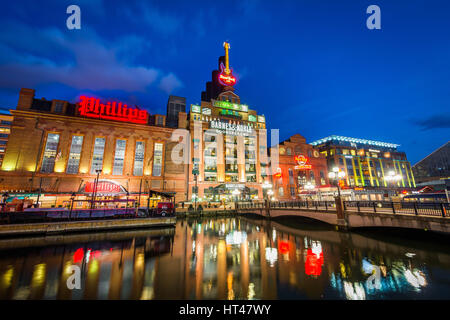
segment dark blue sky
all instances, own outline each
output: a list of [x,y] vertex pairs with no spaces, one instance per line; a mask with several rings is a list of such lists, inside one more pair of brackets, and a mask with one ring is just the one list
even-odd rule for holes
[[[357,0],[259,1],[139,1],[63,0],[47,1],[3,1],[0,16],[0,108],[15,108],[20,87],[36,88],[36,97],[57,98],[75,102],[80,94],[90,93],[103,98],[115,98],[145,107],[152,113],[164,113],[169,94],[185,96],[188,104],[200,103],[200,95],[217,64],[218,57],[223,54],[222,42],[227,39],[231,44],[230,63],[239,78],[236,88],[242,102],[266,116],[269,128],[279,128],[282,141],[295,133],[301,133],[309,142],[333,134],[398,143],[413,164],[450,139],[450,3],[446,1],[361,1]],[[81,9],[81,30],[67,30],[66,25],[66,7],[77,3]],[[366,7],[376,3],[381,9],[381,30],[367,30],[366,25]]]

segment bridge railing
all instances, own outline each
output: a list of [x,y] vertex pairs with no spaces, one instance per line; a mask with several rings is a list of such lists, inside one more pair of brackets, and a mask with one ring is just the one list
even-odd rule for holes
[[[267,203],[268,208],[285,208],[314,210],[336,211],[336,206],[335,201],[271,201]],[[238,202],[237,205],[239,209],[262,209],[266,208],[266,203],[262,202]]]
[[[343,201],[344,211],[353,212],[387,213],[396,214],[406,214],[428,216],[435,216],[450,217],[450,203],[443,203],[405,202],[381,201]],[[335,201],[271,201],[266,203],[262,202],[237,202],[237,209],[262,209],[266,208],[266,204],[269,208],[280,209],[297,209],[319,211],[317,210],[328,211],[336,211],[336,206]]]
[[378,201],[344,201],[344,210],[348,211],[381,213],[404,214],[449,217],[450,215],[450,203],[427,202],[429,203],[421,202],[408,202]]

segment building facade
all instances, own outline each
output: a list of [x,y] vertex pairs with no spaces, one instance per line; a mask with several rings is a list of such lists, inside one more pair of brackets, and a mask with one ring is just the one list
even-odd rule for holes
[[13,116],[9,114],[0,113],[0,167],[1,167],[6,151],[7,144],[10,132],[11,132],[11,125],[13,120]]
[[329,190],[331,187],[328,180],[327,160],[325,156],[319,153],[319,151],[311,145],[306,143],[306,139],[298,133],[278,145],[271,148],[271,154],[275,154],[274,150],[278,147],[278,167],[275,172],[272,172],[272,181],[274,196],[275,200],[288,200],[303,199],[306,197],[316,195],[319,190]]
[[414,175],[410,164],[405,153],[397,150],[399,145],[391,143],[333,135],[310,143],[317,148],[321,154],[327,158],[329,172],[334,166],[345,172],[344,182],[346,187],[362,187],[367,189],[378,188],[416,188]]
[[177,128],[178,128],[178,124],[179,114],[181,112],[186,113],[186,98],[182,97],[174,96],[170,95],[167,104],[167,116],[166,123],[168,127]]
[[448,142],[415,164],[412,169],[417,182],[418,183],[442,179],[450,179],[450,142]]
[[[97,191],[101,200],[129,197],[141,200],[141,205],[146,205],[146,195],[150,190],[177,192],[177,201],[185,200],[186,196],[184,177],[187,172],[187,166],[171,163],[170,152],[177,142],[171,141],[173,129],[165,126],[165,115],[150,115],[144,110],[129,107],[121,102],[105,102],[98,99],[81,96],[77,103],[60,100],[35,99],[35,90],[23,88],[20,93],[17,109],[10,111],[14,117],[6,151],[2,165],[0,189],[11,194],[25,194],[36,201],[38,196],[42,206],[55,206],[66,205],[72,193],[76,193],[76,206],[81,207],[85,206],[82,200],[88,200],[92,191],[94,182],[98,175]],[[186,114],[181,112],[179,123],[186,127]]]
[[[215,70],[212,74],[212,81],[207,83],[206,91],[202,93],[202,100],[200,105],[191,105],[189,116],[189,131],[191,139],[190,152],[190,160],[188,184],[189,198],[210,203],[218,203],[235,199],[244,199],[248,200],[262,198],[262,182],[268,177],[267,168],[266,121],[265,116],[260,114],[241,103],[241,99],[234,91],[233,85],[236,81],[229,68],[228,55],[228,48],[226,46],[226,56],[219,58],[219,69],[223,71]],[[229,73],[225,73],[228,68]]]

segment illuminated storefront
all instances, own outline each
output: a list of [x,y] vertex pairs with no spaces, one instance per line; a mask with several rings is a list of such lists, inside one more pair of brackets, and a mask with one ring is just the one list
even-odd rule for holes
[[319,192],[323,192],[336,189],[329,185],[326,159],[312,146],[306,143],[305,138],[297,134],[276,146],[272,147],[272,155],[278,147],[279,159],[279,166],[272,175],[273,185],[273,200],[282,200],[305,199],[307,198],[316,199]]
[[[37,200],[46,206],[64,206],[69,202],[72,192],[76,194],[76,203],[90,199],[97,175],[99,179],[97,192],[100,199],[123,199],[127,197],[141,201],[141,205],[147,205],[146,196],[150,190],[177,192],[177,201],[186,200],[185,176],[188,170],[186,165],[172,163],[170,154],[176,143],[171,140],[172,132],[176,129],[165,127],[165,115],[151,115],[145,110],[115,101],[105,101],[95,98],[81,96],[75,103],[59,100],[36,99],[34,89],[21,89],[17,110],[10,110],[14,118],[9,138],[8,147],[2,166],[0,189],[11,194],[29,193],[32,199]],[[186,113],[180,113],[180,125],[186,126]]]
[[189,117],[189,126],[191,141],[191,158],[192,162],[189,167],[189,200],[197,197],[197,201],[221,203],[239,199],[240,200],[262,199],[262,183],[268,175],[266,169],[267,163],[266,128],[266,120],[264,115],[259,115],[247,105],[242,103],[240,98],[234,91],[233,86],[236,82],[236,78],[232,75],[232,70],[229,66],[228,51],[230,47],[228,43],[224,43],[225,56],[219,59],[219,69],[213,72],[212,81],[207,83],[206,91],[202,93],[202,100],[200,105],[191,105]]

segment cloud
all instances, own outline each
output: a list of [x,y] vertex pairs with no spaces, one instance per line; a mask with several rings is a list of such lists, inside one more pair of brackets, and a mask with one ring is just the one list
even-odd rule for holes
[[424,130],[430,130],[440,128],[450,128],[450,113],[446,113],[448,114],[440,114],[434,115],[424,119],[416,120],[412,120],[412,121],[415,125],[419,126]]
[[159,88],[166,92],[168,94],[172,93],[174,90],[178,88],[183,86],[180,80],[172,73],[169,74],[161,79],[159,86]]
[[[164,83],[163,90],[176,87],[182,84],[174,74],[170,73],[164,77],[164,73],[157,68],[141,65],[134,63],[135,58],[150,46],[146,40],[135,35],[120,38],[115,41],[108,41],[99,37],[96,33],[85,28],[78,32],[62,32],[57,29],[44,29],[39,32],[39,36],[35,37],[36,32],[30,27],[16,23],[7,23],[11,26],[16,26],[15,33],[17,40],[1,34],[0,41],[6,44],[0,47],[0,74],[9,76],[0,76],[0,85],[7,88],[28,87],[35,87],[40,84],[59,82],[77,89],[104,90],[121,90],[133,92],[143,92],[160,77],[167,78]],[[28,49],[23,44],[28,43]]]
[[138,24],[147,26],[157,33],[164,36],[169,36],[178,32],[181,28],[181,20],[179,16],[163,12],[159,9],[152,5],[147,2],[139,2],[138,6],[133,10],[128,7],[124,7],[124,13],[127,17],[129,21],[132,21]]

